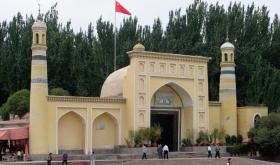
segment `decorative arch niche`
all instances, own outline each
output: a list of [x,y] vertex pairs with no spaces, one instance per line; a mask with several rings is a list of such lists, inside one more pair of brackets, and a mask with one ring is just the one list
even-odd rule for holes
[[261,118],[260,114],[256,114],[254,117],[254,127],[255,127],[257,123],[260,119]]
[[72,111],[70,111],[62,116],[58,121],[58,149],[59,153],[65,152],[65,151],[84,154],[85,144],[85,122],[83,118],[78,114]]
[[109,113],[105,112],[97,117],[93,122],[92,131],[92,148],[95,149],[106,148],[110,149],[114,148],[114,146],[118,144],[118,124],[117,120],[114,116]]

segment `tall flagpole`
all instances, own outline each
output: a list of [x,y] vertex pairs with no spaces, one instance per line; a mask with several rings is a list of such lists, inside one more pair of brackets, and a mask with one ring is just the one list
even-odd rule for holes
[[114,25],[115,23],[114,27],[115,25],[115,29],[114,32],[115,30],[114,39],[114,71],[116,71],[116,28],[117,30],[116,25],[116,0],[115,1],[115,5],[114,3],[115,7],[115,21]]

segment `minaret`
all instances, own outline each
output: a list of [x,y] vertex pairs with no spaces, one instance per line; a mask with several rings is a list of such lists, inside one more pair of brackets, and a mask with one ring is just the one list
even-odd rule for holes
[[233,44],[228,41],[228,38],[225,43],[221,46],[221,62],[220,64],[221,68],[220,81],[219,98],[222,106],[221,109],[221,127],[225,129],[226,133],[226,134],[233,135],[237,135],[237,109],[236,92],[235,67],[234,56],[234,52],[235,48]]
[[48,139],[47,118],[48,118],[47,107],[48,84],[47,77],[47,69],[46,52],[47,48],[46,43],[46,33],[47,27],[45,23],[39,20],[37,20],[32,27],[33,34],[32,49],[32,61],[31,76],[30,99],[30,114],[29,137],[29,146],[31,154],[44,154],[48,153],[48,147],[47,143]]

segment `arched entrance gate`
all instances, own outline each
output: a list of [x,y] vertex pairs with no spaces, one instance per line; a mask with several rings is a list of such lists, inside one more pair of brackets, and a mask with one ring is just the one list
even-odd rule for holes
[[163,145],[168,144],[170,151],[177,151],[181,143],[181,139],[185,136],[186,130],[192,130],[192,100],[188,94],[183,88],[178,85],[174,83],[169,83],[162,86],[153,94],[151,101],[151,110],[150,125],[153,126],[159,125],[163,129],[160,140],[157,142]]

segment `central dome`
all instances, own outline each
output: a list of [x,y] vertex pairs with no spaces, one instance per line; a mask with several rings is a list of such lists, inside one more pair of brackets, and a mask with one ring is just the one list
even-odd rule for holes
[[102,87],[100,96],[101,98],[108,97],[122,97],[123,95],[123,87],[124,79],[127,74],[127,69],[130,67],[128,66],[123,68],[122,68],[110,74],[105,81]]

